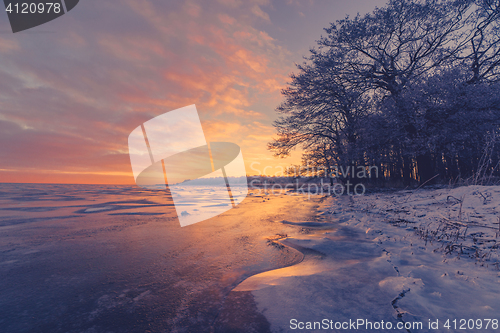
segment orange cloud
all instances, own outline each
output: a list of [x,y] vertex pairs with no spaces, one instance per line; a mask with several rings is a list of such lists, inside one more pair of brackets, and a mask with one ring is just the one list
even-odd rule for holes
[[8,147],[0,148],[0,181],[128,183],[133,183],[128,155],[127,140],[128,134],[141,123],[162,113],[190,104],[196,103],[208,139],[215,141],[231,141],[241,145],[246,161],[273,160],[265,147],[275,131],[269,124],[274,116],[273,110],[292,65],[289,52],[267,33],[254,27],[254,22],[270,18],[262,9],[266,1],[219,0],[228,11],[213,10],[200,0],[177,4],[175,10],[165,10],[167,5],[159,2],[127,0],[119,11],[112,12],[116,7],[103,4],[103,10],[113,24],[98,20],[93,24],[78,22],[61,32],[57,39],[46,39],[47,45],[40,49],[39,40],[28,36],[19,41],[0,36],[0,51],[10,71],[0,72],[2,111],[0,121],[2,142],[9,142]]

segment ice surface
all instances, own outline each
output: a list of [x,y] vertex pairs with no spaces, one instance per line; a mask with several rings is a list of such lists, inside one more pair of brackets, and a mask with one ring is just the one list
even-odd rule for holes
[[[206,221],[181,228],[169,194],[165,191],[150,191],[128,186],[109,186],[0,184],[0,326],[4,332],[226,332],[289,332],[289,320],[315,321],[326,318],[338,321],[360,318],[376,321],[404,322],[453,319],[497,319],[500,312],[500,275],[497,269],[499,236],[497,232],[500,201],[500,187],[475,187],[379,193],[349,199],[294,195],[275,196],[255,190],[237,207]],[[207,199],[217,190],[201,187],[179,188],[185,196],[182,211],[197,210],[188,197],[196,194]],[[210,202],[215,207],[224,203]]]
[[[288,219],[292,216],[302,216],[307,220],[312,204],[305,204],[297,197],[295,201],[276,199],[274,203],[261,210],[260,198],[246,199],[241,205],[207,221],[181,228],[171,199],[166,191],[149,191],[133,186],[0,184],[0,332],[191,332],[210,332],[226,296],[234,286],[250,275],[296,263],[302,257],[298,251],[280,250],[267,244],[266,237],[291,231],[290,227],[275,222],[274,218]],[[189,187],[180,192],[197,194],[210,198],[210,191],[202,191],[200,187]],[[193,204],[186,200],[184,210],[191,208]]]

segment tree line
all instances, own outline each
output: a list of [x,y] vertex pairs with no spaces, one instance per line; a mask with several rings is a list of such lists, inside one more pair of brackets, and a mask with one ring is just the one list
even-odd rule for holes
[[285,100],[276,108],[280,116],[274,123],[278,135],[267,146],[276,156],[286,157],[296,148],[302,148],[304,164],[332,168],[337,165],[377,166],[383,179],[407,185],[435,181],[447,182],[459,179],[499,177],[500,152],[496,146],[500,122],[500,0],[390,0],[387,5],[363,16],[347,17],[330,25],[302,64],[298,64],[289,84],[282,92]]

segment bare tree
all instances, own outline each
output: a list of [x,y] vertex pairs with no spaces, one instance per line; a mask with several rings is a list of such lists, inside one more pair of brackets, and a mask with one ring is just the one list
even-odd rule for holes
[[[293,75],[289,87],[282,92],[286,100],[276,109],[282,115],[274,124],[279,135],[269,146],[276,156],[285,157],[296,147],[304,148],[307,156],[322,156],[315,151],[328,144],[331,157],[327,160],[336,163],[379,164],[390,177],[401,177],[407,184],[412,180],[423,183],[432,178],[438,171],[450,177],[462,173],[473,173],[472,161],[478,158],[477,149],[464,148],[467,139],[478,145],[487,133],[499,128],[500,121],[497,97],[500,90],[498,85],[500,58],[499,0],[391,0],[386,6],[364,16],[348,17],[331,25],[303,64],[297,66],[299,73]],[[476,95],[487,94],[478,102]]]

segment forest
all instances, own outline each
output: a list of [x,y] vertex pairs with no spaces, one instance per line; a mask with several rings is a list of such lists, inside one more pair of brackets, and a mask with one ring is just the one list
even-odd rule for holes
[[498,182],[500,175],[500,0],[390,0],[387,5],[363,16],[349,17],[331,24],[292,75],[286,88],[282,90],[283,101],[276,109],[280,117],[273,123],[277,135],[267,147],[275,156],[285,158],[298,148],[302,153],[303,165],[325,170],[324,176],[330,176],[335,166],[378,167],[380,178],[367,180],[407,186],[428,183],[447,183],[467,182],[477,184]]

